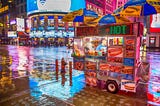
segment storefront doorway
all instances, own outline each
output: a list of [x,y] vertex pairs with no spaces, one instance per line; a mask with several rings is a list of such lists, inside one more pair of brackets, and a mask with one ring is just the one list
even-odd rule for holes
[[149,37],[149,47],[156,47],[156,37]]

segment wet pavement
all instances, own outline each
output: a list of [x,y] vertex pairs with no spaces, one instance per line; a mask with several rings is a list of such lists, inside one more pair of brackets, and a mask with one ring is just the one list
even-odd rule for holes
[[120,91],[118,94],[112,94],[108,93],[105,89],[96,88],[94,87],[86,86],[85,81],[84,73],[81,71],[73,70],[72,76],[72,80],[70,79],[68,70],[68,66],[66,67],[67,73],[63,77],[59,72],[57,80],[56,76],[55,67],[55,60],[58,59],[59,63],[62,57],[65,57],[66,62],[73,61],[71,57],[72,50],[65,47],[61,47],[57,48],[53,47],[41,47],[33,48],[35,47],[12,46],[0,46],[0,102],[0,106],[60,106],[118,106],[146,106],[152,103],[152,104],[156,102],[159,103],[160,93],[153,91],[153,86],[158,86],[154,89],[159,89],[159,83],[157,83],[159,79],[155,79],[155,75],[159,76],[160,70],[160,52],[142,52],[144,62],[145,61],[149,61],[151,64],[151,71],[149,85],[145,83],[141,83],[137,88],[138,93],[132,93]]

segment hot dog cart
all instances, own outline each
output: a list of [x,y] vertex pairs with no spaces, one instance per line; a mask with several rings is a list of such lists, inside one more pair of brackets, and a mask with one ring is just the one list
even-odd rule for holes
[[130,23],[126,24],[115,24],[99,26],[94,27],[82,26],[76,27],[75,30],[74,47],[72,56],[74,57],[74,69],[83,71],[85,72],[85,76],[86,84],[89,85],[93,86],[97,86],[99,81],[105,81],[105,86],[107,90],[108,91],[112,93],[117,93],[118,90],[124,90],[134,92],[136,92],[136,86],[139,79],[138,74],[140,70],[139,71],[140,63],[140,50],[141,36],[143,32],[143,25],[140,23]]

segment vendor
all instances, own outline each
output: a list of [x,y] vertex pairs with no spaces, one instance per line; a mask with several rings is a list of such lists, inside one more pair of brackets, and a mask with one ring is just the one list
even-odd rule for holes
[[102,52],[100,53],[105,52],[106,52],[107,46],[107,40],[103,38],[101,41],[101,43],[96,47],[96,51],[98,52]]

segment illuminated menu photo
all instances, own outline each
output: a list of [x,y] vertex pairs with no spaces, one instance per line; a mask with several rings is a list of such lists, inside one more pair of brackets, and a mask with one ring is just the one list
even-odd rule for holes
[[150,32],[160,32],[160,14],[155,14],[151,16],[150,17]]
[[16,18],[17,27],[17,31],[25,31],[25,24],[24,19],[20,18]]

